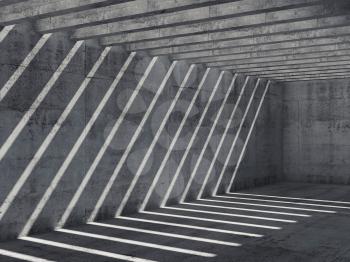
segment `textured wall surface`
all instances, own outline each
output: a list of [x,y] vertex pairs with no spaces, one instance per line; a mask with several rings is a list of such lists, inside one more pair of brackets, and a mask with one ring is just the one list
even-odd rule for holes
[[350,180],[349,168],[350,164],[350,80],[329,80],[327,81],[297,82],[281,85],[284,91],[283,100],[283,157],[284,173],[287,180],[318,183],[349,184]]
[[[153,180],[155,188],[149,196],[148,208],[158,207],[186,151],[203,112],[209,102],[208,110],[196,135],[169,198],[169,203],[178,202],[201,152],[217,114],[233,78],[231,73],[226,72],[211,99],[211,95],[221,73],[214,69],[210,70],[200,92],[191,109],[172,151],[157,179],[154,179],[198,88],[206,70],[199,65],[194,68],[182,90],[177,102],[158,138],[156,134],[189,69],[188,65],[182,62],[177,63],[165,84],[164,89],[155,100],[162,82],[171,66],[171,62],[165,57],[158,58],[126,113],[113,139],[100,159],[96,168],[83,188],[83,181],[116,122],[121,116],[152,60],[147,54],[138,53],[131,62],[92,126],[73,155],[72,149],[102,102],[116,76],[128,58],[128,54],[117,48],[112,48],[92,77],[86,78],[104,49],[93,41],[84,41],[40,104],[33,104],[75,44],[66,33],[55,33],[47,41],[0,101],[0,143],[3,150],[13,140],[0,161],[0,200],[2,204],[0,223],[1,240],[17,237],[29,220],[33,224],[31,233],[54,229],[78,190],[82,190],[74,206],[69,211],[68,225],[84,223],[89,218],[102,194],[106,193],[97,214],[98,219],[113,217],[121,202],[125,207],[123,212],[136,212],[145,198]],[[242,188],[271,183],[281,178],[281,132],[281,105],[280,87],[271,86],[246,152],[246,157],[238,174],[236,188]],[[5,86],[22,65],[25,58],[38,42],[41,36],[35,33],[29,24],[21,24],[16,26],[0,45],[0,87]],[[239,75],[214,131],[189,191],[188,199],[196,197],[236,102],[245,78]],[[250,79],[232,124],[205,188],[204,195],[211,192],[224,162],[257,79]],[[259,87],[225,174],[222,185],[227,185],[232,173],[266,83],[262,82]],[[91,80],[76,101],[70,102],[81,87],[84,80]],[[143,168],[138,169],[153,141],[156,141]],[[124,161],[113,183],[108,182],[120,161]],[[57,122],[70,105],[71,109],[62,122]],[[25,123],[19,133],[13,133],[19,123]],[[38,211],[38,203],[44,203],[38,213],[33,216],[34,210]],[[147,111],[154,101],[154,107],[146,119]],[[27,112],[33,112],[27,120],[23,122]],[[70,161],[62,173],[62,165]],[[135,182],[134,188],[130,189],[131,182]],[[105,191],[109,183],[110,190]],[[136,143],[131,143],[133,136]]]

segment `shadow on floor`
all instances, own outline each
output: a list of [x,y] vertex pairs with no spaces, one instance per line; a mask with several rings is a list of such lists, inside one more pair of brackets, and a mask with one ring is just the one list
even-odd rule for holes
[[344,262],[350,260],[350,188],[342,186],[299,184],[284,183],[235,193],[226,194],[141,213],[130,216],[122,216],[116,219],[92,223],[78,227],[62,229],[54,232],[27,237],[19,240],[0,244],[0,261],[53,261],[76,262],[129,261],[231,261],[265,262],[290,261],[337,261]]

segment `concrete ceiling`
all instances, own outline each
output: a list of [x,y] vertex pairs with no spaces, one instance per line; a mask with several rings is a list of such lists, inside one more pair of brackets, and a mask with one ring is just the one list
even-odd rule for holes
[[69,31],[72,38],[78,40],[96,38],[104,46],[122,46],[129,51],[147,51],[151,56],[168,55],[175,60],[187,60],[191,63],[201,63],[207,66],[282,81],[308,80],[342,78],[346,77],[350,70],[350,1],[345,0],[201,0],[69,0],[0,0],[0,25],[6,26],[18,23],[24,20],[32,20],[39,32],[44,33],[60,31]]

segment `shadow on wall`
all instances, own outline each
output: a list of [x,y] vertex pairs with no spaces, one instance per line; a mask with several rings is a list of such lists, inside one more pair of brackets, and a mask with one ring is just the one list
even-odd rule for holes
[[171,62],[165,57],[152,58],[142,53],[127,53],[115,47],[100,48],[94,41],[72,42],[66,34],[61,33],[38,35],[26,23],[6,28],[0,32],[1,57],[0,92],[0,239],[4,240],[74,224],[79,224],[135,212],[210,195],[227,189],[240,157],[246,154],[237,178],[240,184],[253,179],[264,180],[279,174],[278,158],[265,156],[279,146],[275,133],[279,123],[272,115],[279,109],[279,103],[272,101],[279,97],[272,87],[266,97],[268,102],[262,109],[254,131],[252,123],[264,97],[266,82],[195,66],[190,66],[182,62]]

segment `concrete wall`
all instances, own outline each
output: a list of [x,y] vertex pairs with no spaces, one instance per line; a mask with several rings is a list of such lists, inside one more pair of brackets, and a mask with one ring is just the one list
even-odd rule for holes
[[283,161],[284,173],[287,180],[291,181],[334,184],[350,184],[350,84],[350,80],[340,80],[297,82],[286,83],[280,85],[283,90]]
[[[19,181],[24,182],[18,189],[13,200],[0,221],[0,240],[17,237],[59,170],[71,149],[101,101],[104,95],[129,55],[117,48],[113,48],[100,67],[64,122],[58,126],[58,132],[40,158],[33,158],[41,145],[46,144],[45,140],[103,50],[95,41],[87,41],[82,45],[48,94],[18,135],[0,163],[0,202],[4,202]],[[79,187],[89,168],[106,139],[113,125],[121,114],[151,60],[147,55],[139,53],[133,60],[84,141],[35,222],[31,232],[36,233],[54,228]],[[72,225],[86,222],[117,164],[122,158],[134,133],[144,117],[171,63],[166,57],[160,57],[154,66],[122,123],[115,137],[105,153],[73,210],[66,225]],[[0,103],[0,145],[4,145],[26,112],[34,108],[32,104],[74,44],[66,33],[55,33],[49,39]],[[236,188],[249,187],[273,182],[281,178],[280,151],[280,130],[281,109],[279,88],[272,87],[268,94],[237,179]],[[117,178],[105,200],[99,213],[98,219],[113,217],[154,137],[189,67],[186,63],[179,62],[156,103]],[[197,88],[205,70],[202,66],[197,66],[184,89],[133,191],[125,207],[125,212],[136,212],[142,201],[154,177]],[[210,72],[201,92],[191,111],[173,151],[161,175],[151,196],[148,208],[157,208],[185,151],[220,73],[213,68]],[[0,45],[0,88],[6,83],[38,41],[41,36],[34,32],[30,24],[17,25]],[[215,117],[233,77],[229,72],[225,74],[187,158],[170,198],[170,204],[178,201],[200,152]],[[217,146],[244,80],[243,76],[239,76],[233,92],[230,96],[200,168],[189,193],[189,198],[195,196]],[[230,135],[225,142],[223,151],[220,155],[208,185],[206,193],[210,192],[216,177],[220,170],[255,82],[252,78],[240,106],[238,115],[229,131]],[[263,85],[260,85],[256,96],[238,144],[242,145],[263,90]],[[225,175],[224,184],[228,181],[233,170],[236,160],[232,159]],[[28,166],[34,159],[38,161],[29,171]],[[237,159],[239,146],[232,157]],[[23,180],[25,169],[27,177]]]

